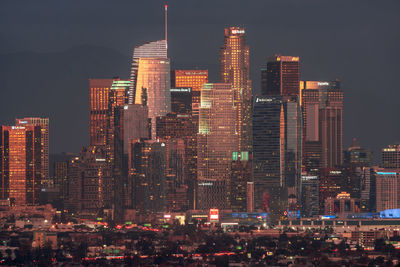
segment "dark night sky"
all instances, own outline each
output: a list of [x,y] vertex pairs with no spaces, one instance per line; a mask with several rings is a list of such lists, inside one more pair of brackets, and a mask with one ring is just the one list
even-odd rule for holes
[[[278,53],[301,57],[301,79],[312,80],[328,80],[340,78],[345,95],[344,128],[344,146],[349,145],[353,137],[357,137],[361,145],[379,153],[380,148],[388,144],[400,141],[399,104],[400,94],[398,78],[400,69],[400,1],[340,0],[255,0],[247,1],[225,0],[168,1],[169,7],[169,54],[172,61],[172,68],[209,68],[211,81],[218,81],[218,52],[223,40],[223,28],[227,26],[245,26],[247,42],[250,46],[253,89],[257,93],[260,88],[260,69],[268,56]],[[51,152],[71,151],[75,152],[88,143],[88,78],[120,76],[124,79],[128,77],[133,47],[145,41],[163,39],[163,1],[84,0],[30,1],[0,0],[0,124],[11,124],[17,116],[49,116],[51,120]]]

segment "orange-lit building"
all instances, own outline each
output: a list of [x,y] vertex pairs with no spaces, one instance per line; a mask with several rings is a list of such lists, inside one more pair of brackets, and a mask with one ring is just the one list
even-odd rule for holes
[[151,119],[151,138],[156,139],[156,118],[165,115],[171,111],[170,75],[170,62],[168,58],[156,58],[144,57],[139,59],[139,65],[137,74],[136,87],[135,104],[147,105],[148,109],[148,118]]
[[106,142],[108,155],[108,159],[112,163],[115,158],[114,152],[115,148],[115,126],[114,128],[115,120],[115,116],[116,108],[120,108],[127,104],[128,100],[128,92],[131,82],[127,80],[114,80],[109,94],[108,111],[107,134]]
[[188,87],[192,89],[191,94],[192,92],[192,109],[193,115],[198,115],[200,103],[200,95],[201,89],[204,83],[208,83],[208,70],[173,70],[171,80],[172,81],[171,86],[173,88],[186,88]]
[[41,165],[42,159],[41,126],[1,126],[0,147],[0,195],[1,199],[10,199],[10,204],[21,205],[27,205],[38,204],[39,200],[39,196],[41,189],[42,169]]
[[90,108],[89,113],[90,125],[89,134],[90,136],[89,141],[90,145],[106,145],[107,131],[107,125],[108,121],[107,118],[109,106],[109,96],[113,82],[113,81],[119,79],[89,79],[89,106]]
[[41,128],[41,143],[43,151],[42,156],[41,155],[42,159],[41,166],[42,164],[42,181],[47,180],[50,178],[49,169],[49,118],[29,117],[28,118],[16,119],[16,126],[40,126]]
[[230,83],[234,92],[234,101],[236,109],[235,130],[238,134],[238,151],[251,151],[252,147],[251,140],[251,129],[252,91],[251,86],[250,71],[249,47],[245,41],[245,32],[244,28],[236,27],[232,27],[228,28],[225,28],[224,43],[220,50],[220,83]]
[[105,145],[107,148],[108,160],[112,162],[114,158],[114,120],[115,108],[124,106],[128,101],[128,92],[131,82],[127,80],[121,80],[118,78],[113,79],[89,79],[90,91],[90,145]]

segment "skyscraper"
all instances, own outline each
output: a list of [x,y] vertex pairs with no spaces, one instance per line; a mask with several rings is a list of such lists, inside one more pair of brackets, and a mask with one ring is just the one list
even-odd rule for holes
[[400,208],[400,169],[380,169],[375,169],[376,177],[376,213],[387,209],[396,209]]
[[325,168],[320,170],[319,183],[319,188],[320,192],[319,199],[320,204],[318,209],[323,212],[325,205],[325,200],[330,197],[333,198],[343,191],[342,190],[346,188],[346,173],[344,173],[342,168]]
[[376,178],[375,171],[373,167],[362,167],[361,169],[360,196],[361,207],[362,211],[375,211],[376,205]]
[[251,207],[252,203],[247,203],[252,201],[252,195],[248,196],[248,183],[252,183],[252,177],[251,154],[249,157],[249,152],[233,152],[231,166],[231,188],[230,192],[231,196],[230,204],[233,211],[244,212],[248,211],[249,207]]
[[201,93],[201,102],[199,120],[199,129],[197,142],[198,156],[197,166],[198,170],[198,181],[197,209],[207,209],[215,207],[221,209],[229,208],[230,169],[232,158],[232,152],[237,151],[238,146],[237,135],[235,129],[235,122],[236,114],[234,104],[234,91],[229,84],[213,83],[204,84]]
[[64,204],[64,200],[66,200],[68,196],[68,161],[56,161],[58,162],[54,162],[54,184],[57,189],[58,189],[59,193],[59,200],[60,198],[62,204]]
[[302,193],[301,197],[302,201],[302,213],[307,217],[311,217],[319,214],[319,181],[318,176],[302,175],[302,184],[301,182],[302,188]]
[[66,206],[69,211],[88,214],[97,215],[101,210],[113,208],[114,198],[114,185],[112,171],[112,165],[106,160],[107,152],[105,146],[90,146],[87,148],[83,148],[78,157],[71,159],[68,165],[68,196],[66,202]]
[[148,118],[148,107],[144,105],[133,104],[129,104],[119,108],[118,113],[116,120],[119,121],[118,126],[123,129],[120,129],[122,134],[118,137],[122,138],[123,144],[123,153],[128,156],[129,152],[129,145],[132,140],[146,139],[150,139],[150,126]]
[[196,185],[197,177],[197,140],[198,120],[198,116],[181,114],[170,113],[162,117],[158,117],[156,125],[157,129],[157,137],[163,139],[168,140],[167,145],[169,151],[171,147],[170,143],[178,142],[184,146],[185,170],[184,177],[184,185],[187,186],[187,196],[190,210],[195,208]]
[[344,162],[346,165],[357,166],[361,167],[362,166],[371,166],[372,160],[372,152],[366,149],[362,148],[361,148],[356,139],[354,137],[352,145],[345,151],[344,152]]
[[128,92],[130,84],[130,81],[124,80],[114,80],[111,87],[109,94],[108,106],[107,117],[107,129],[106,146],[107,150],[108,160],[113,163],[114,159],[118,156],[114,154],[119,152],[115,150],[116,141],[115,136],[115,130],[116,132],[115,126],[116,118],[115,114],[117,109],[122,108],[127,104],[128,100]]
[[142,45],[134,48],[132,61],[131,76],[130,74],[131,85],[129,91],[129,103],[131,104],[135,103],[135,99],[137,86],[137,78],[140,58],[160,58],[167,59],[167,40],[160,40],[159,41],[149,42]]
[[245,42],[245,32],[244,28],[236,27],[231,27],[229,28],[225,28],[224,45],[220,48],[220,81],[223,83],[230,83],[234,92],[234,104],[236,108],[235,129],[238,134],[238,151],[251,151],[251,119],[252,93],[250,77],[250,71],[249,48]]
[[106,145],[108,122],[109,100],[109,95],[114,81],[118,81],[120,79],[116,78],[117,79],[89,79],[89,109],[90,124],[89,135],[90,133],[89,144],[92,145]]
[[166,185],[166,146],[165,142],[158,140],[141,140],[136,142],[132,142],[130,146],[129,163],[130,174],[133,182],[132,187],[133,207],[141,212],[148,211],[158,212],[165,211],[166,207],[165,205],[166,195],[165,189]]
[[41,144],[43,149],[41,167],[42,165],[42,181],[47,180],[50,178],[49,169],[49,118],[27,117],[29,118],[16,119],[16,126],[40,126],[41,128]]
[[300,83],[301,93],[301,100],[303,112],[303,160],[307,170],[314,170],[318,167],[323,168],[333,167],[341,164],[343,160],[342,149],[343,127],[342,129],[343,115],[343,92],[340,88],[340,81],[303,81]]
[[341,165],[343,161],[343,92],[338,85],[337,87],[331,88],[322,93],[322,101],[320,109],[320,136],[322,151],[322,167],[331,167]]
[[383,168],[400,168],[400,144],[392,144],[382,149],[382,164],[381,164]]
[[172,88],[170,89],[171,95],[171,112],[177,114],[186,114],[191,115],[192,113],[192,89],[190,88]]
[[9,198],[11,202],[17,205],[30,205],[39,203],[39,195],[41,191],[42,169],[41,165],[42,159],[42,155],[41,126],[2,126],[0,134],[0,198],[5,199]]
[[299,57],[298,57],[276,55],[268,59],[267,68],[261,70],[262,95],[274,95],[295,96],[300,94],[299,87],[300,78],[300,74]]
[[148,116],[151,121],[151,138],[156,138],[156,118],[165,115],[171,111],[170,77],[170,63],[168,58],[149,58],[141,57],[139,60],[139,66],[137,75],[135,103],[143,105],[145,102],[148,107]]
[[171,75],[171,87],[176,88],[191,88],[192,94],[192,109],[193,115],[198,115],[199,111],[200,103],[200,95],[201,89],[204,83],[208,83],[208,70],[174,70]]
[[301,191],[301,118],[300,107],[297,98],[289,98],[280,96],[270,97],[258,97],[255,99],[253,112],[253,176],[255,195],[255,208],[270,211],[276,214],[281,212],[285,209],[288,202],[288,197],[291,193],[300,201]]

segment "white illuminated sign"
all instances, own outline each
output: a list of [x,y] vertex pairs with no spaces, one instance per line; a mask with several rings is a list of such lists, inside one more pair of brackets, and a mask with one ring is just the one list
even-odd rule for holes
[[302,180],[314,180],[318,178],[317,176],[302,176]]
[[257,98],[256,100],[257,104],[259,102],[271,102],[274,100],[270,98]]
[[330,82],[318,82],[319,87],[320,86],[324,86],[325,84],[325,86],[330,84],[328,83]]
[[235,30],[231,30],[232,34],[244,34],[245,32],[245,30],[239,30],[233,29]]
[[190,88],[172,88],[171,87],[170,92],[190,92]]

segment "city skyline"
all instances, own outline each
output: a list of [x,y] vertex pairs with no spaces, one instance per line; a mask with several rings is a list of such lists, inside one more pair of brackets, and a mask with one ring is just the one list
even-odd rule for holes
[[[190,4],[169,3],[169,56],[172,60],[171,70],[176,69],[200,68],[209,69],[210,82],[218,82],[218,49],[223,39],[221,35],[225,26],[243,26],[246,30],[246,43],[250,46],[251,78],[255,95],[260,91],[260,70],[267,58],[277,53],[299,56],[301,61],[301,80],[333,80],[337,78],[341,79],[345,98],[344,112],[349,115],[344,117],[344,148],[350,144],[353,137],[357,138],[363,147],[371,148],[374,152],[374,161],[378,162],[381,148],[398,141],[397,133],[400,131],[387,114],[395,114],[398,109],[393,101],[396,97],[395,62],[399,54],[395,49],[399,40],[395,30],[391,30],[399,19],[393,12],[399,3],[391,2],[381,4],[358,2],[361,12],[356,12],[356,5],[344,5],[343,1],[336,5],[325,3],[319,5],[314,1],[305,1],[302,5],[289,1],[282,4],[268,2],[264,3],[256,2],[250,5],[232,5],[232,15],[227,14],[220,18],[217,12],[223,10],[223,2],[216,4],[207,17],[212,19],[206,24],[199,16],[200,12],[208,9],[207,3],[198,4],[198,10],[194,10]],[[122,28],[115,33],[119,41],[115,44],[105,40],[100,40],[99,29],[84,18],[67,4],[62,5],[67,11],[61,14],[68,34],[73,37],[67,40],[48,25],[53,16],[60,13],[56,5],[47,5],[46,9],[50,11],[46,16],[27,27],[27,20],[35,13],[26,11],[28,19],[21,19],[17,25],[6,13],[1,19],[6,26],[4,32],[0,37],[5,40],[0,46],[0,54],[7,59],[1,68],[6,74],[3,93],[9,101],[1,103],[1,123],[10,125],[15,118],[29,116],[50,117],[50,152],[78,152],[81,146],[87,144],[87,78],[111,78],[117,74],[123,79],[129,79],[130,58],[134,47],[142,44],[144,40],[157,40],[163,38],[163,2],[158,5],[141,4],[134,7],[143,9],[143,13],[149,14],[149,19],[142,21],[144,28],[138,32],[136,26],[140,24],[137,18],[130,20],[124,19],[118,22]],[[39,85],[36,81],[42,75],[46,75],[46,60],[42,60],[34,72],[41,75],[35,78],[27,74],[28,86],[22,88],[18,85],[11,86],[9,79],[16,76],[15,70],[18,66],[15,57],[22,51],[34,51],[42,53],[32,53],[38,58],[62,54],[57,52],[65,50],[80,54],[84,43],[89,51],[92,46],[103,46],[105,54],[116,49],[116,55],[124,54],[123,60],[112,59],[110,64],[118,67],[110,73],[106,68],[85,69],[78,75],[80,82],[68,87],[76,96],[68,96],[65,88],[68,84],[63,77],[46,76],[46,82]],[[282,26],[271,22],[284,11],[294,13],[297,8],[306,10],[306,16],[296,15]],[[36,33],[38,25],[42,25],[41,30],[49,36],[34,36],[27,42],[20,41],[30,35],[22,35],[28,29]],[[13,88],[33,97],[34,103],[24,99],[18,103],[14,101]],[[80,114],[80,119],[74,122],[64,114],[66,104],[75,106],[74,115]],[[77,14],[77,21],[87,26],[80,30],[66,19]],[[56,108],[53,103],[59,94],[64,100]],[[208,36],[212,37],[200,47],[195,43]],[[7,6],[10,11],[17,7],[5,1],[1,4]],[[99,7],[100,13],[106,11],[106,5],[100,1]],[[311,17],[320,21],[321,27],[311,23]],[[188,22],[191,13],[194,17],[188,27],[181,23]],[[342,20],[333,21],[334,10]],[[66,65],[76,66],[78,61],[72,60]],[[326,18],[322,15],[326,9],[331,11]],[[120,3],[119,7],[130,7],[129,3]],[[26,60],[31,60],[32,52],[28,52]],[[359,93],[363,91],[363,101],[359,101]],[[374,122],[375,127],[369,127],[369,119]],[[83,10],[87,11],[89,4],[84,4]],[[38,8],[27,4],[24,8]],[[348,29],[342,26],[347,23],[351,25]],[[375,76],[371,75],[371,69],[375,69]],[[49,83],[53,91],[48,94]],[[294,43],[290,41],[293,36],[297,39]],[[86,75],[86,80],[80,79],[81,75]],[[299,23],[299,27],[295,26],[294,20]],[[126,35],[127,31],[131,31],[132,35]],[[15,64],[7,64],[9,59]],[[367,68],[369,64],[375,66]],[[109,23],[114,26],[116,22]]]
[[351,1],[291,0],[228,0],[192,2],[175,0],[137,1],[86,0],[82,2],[41,0],[23,5],[3,0],[0,4],[0,215],[1,240],[0,264],[10,266],[50,265],[203,266],[400,266],[400,126],[395,119],[400,112],[396,99],[400,98],[397,79],[400,37],[400,16],[395,12],[400,3],[355,0]]

